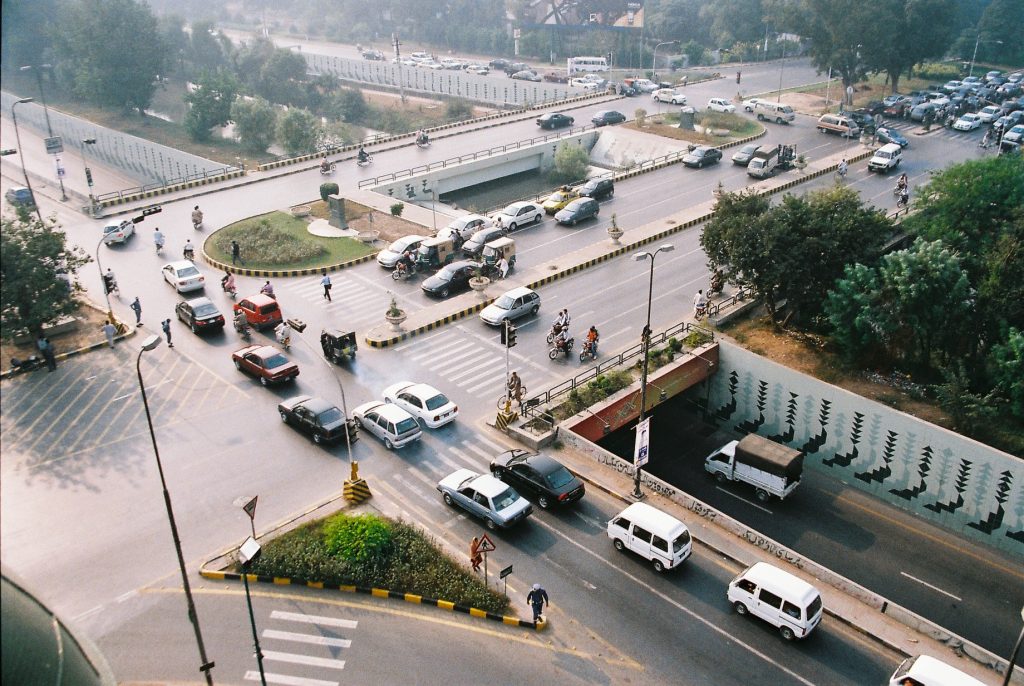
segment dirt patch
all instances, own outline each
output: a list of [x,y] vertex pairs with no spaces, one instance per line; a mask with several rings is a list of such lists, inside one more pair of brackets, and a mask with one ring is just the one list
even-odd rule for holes
[[[400,94],[395,92],[371,90],[362,87],[361,91],[364,99],[367,103],[376,107],[385,108],[418,115],[426,119],[439,124],[446,122],[446,105],[445,101],[416,96],[406,95],[406,102],[402,103]],[[498,111],[492,108],[473,106],[473,117],[483,116]]]
[[[380,232],[380,240],[386,244],[390,243],[406,235],[422,234],[424,230],[422,226],[409,221],[354,202],[346,199],[345,204],[348,224],[350,228],[360,232],[375,230]],[[311,210],[310,218],[329,219],[329,205],[321,200],[310,204]]]
[[[106,313],[88,305],[81,305],[74,316],[79,320],[79,326],[71,332],[49,336],[50,342],[54,346],[57,356],[98,343],[103,342],[105,338],[101,330],[107,319]],[[41,356],[36,348],[34,340],[24,344],[16,345],[9,340],[4,339],[0,344],[0,369],[7,370],[11,367],[10,361],[12,357],[23,359],[33,355]]]
[[[817,116],[823,113],[827,110],[826,101],[824,95],[824,90],[820,93],[806,93],[794,92],[782,94],[781,99],[782,103],[790,106],[797,112],[810,115]],[[834,102],[835,92],[835,88],[830,94],[830,102]]]

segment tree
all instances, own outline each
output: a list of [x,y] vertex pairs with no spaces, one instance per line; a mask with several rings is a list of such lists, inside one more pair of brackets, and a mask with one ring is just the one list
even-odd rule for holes
[[167,49],[158,29],[157,20],[147,6],[133,0],[78,0],[62,7],[56,34],[57,65],[59,72],[75,94],[84,100],[104,106],[138,110],[141,114],[149,105],[156,87],[157,76],[164,73],[167,60]]
[[243,147],[252,152],[265,152],[275,139],[275,128],[277,115],[273,106],[261,98],[237,98],[231,106],[231,118],[235,123],[235,131],[238,136]]
[[575,181],[585,178],[589,160],[589,155],[586,149],[577,143],[563,141],[558,145],[554,157],[554,163],[553,176],[562,181]]
[[212,22],[207,21],[193,22],[191,27],[188,59],[194,71],[214,71],[225,67],[228,63],[228,57],[231,53],[231,46],[230,41],[216,30]]
[[875,5],[857,0],[800,0],[787,15],[787,19],[799,34],[810,40],[809,52],[814,66],[823,74],[830,69],[841,78],[844,87],[850,87],[864,77],[868,66],[865,55],[877,45],[878,41],[893,41],[893,36],[886,31],[880,31],[875,20]]
[[48,60],[52,43],[52,28],[53,18],[59,16],[60,11],[58,0],[5,0],[2,5],[2,22],[0,22],[0,62],[5,70],[10,69],[15,70],[22,65],[33,65]]
[[1009,400],[1011,412],[1018,418],[1024,419],[1024,385],[1021,381],[1024,377],[1024,331],[1016,328],[1011,328],[1007,337],[1006,342],[993,347],[990,359],[992,370],[992,377],[996,388]]
[[705,0],[660,0],[648,3],[644,10],[645,30],[652,36],[657,36],[664,40],[674,40],[684,43],[690,40],[694,40],[709,46],[711,20],[702,16],[701,10]]
[[167,50],[167,61],[166,68],[170,71],[181,69],[189,41],[188,37],[184,30],[184,21],[178,14],[169,14],[158,17],[158,25],[161,38]]
[[302,56],[289,50],[277,49],[261,68],[257,90],[259,94],[271,102],[290,105],[304,105],[306,100],[304,96],[303,84],[306,77],[306,61]]
[[717,46],[731,46],[738,42],[759,43],[764,38],[766,12],[762,0],[718,0],[701,8],[701,17],[711,20],[711,31]]
[[311,152],[316,148],[321,136],[318,119],[307,110],[292,108],[278,116],[276,132],[278,142],[292,155]]
[[[956,11],[955,0],[878,0],[875,6],[877,12],[876,21],[887,29],[865,49],[869,65],[888,75],[893,93],[898,92],[899,78],[913,66],[929,58],[940,57],[945,53],[953,33]],[[892,40],[892,35],[913,36],[914,40]]]
[[241,45],[232,55],[236,75],[251,91],[255,91],[260,85],[260,75],[265,64],[276,51],[274,44],[269,38],[262,36],[258,37]]
[[205,141],[210,139],[212,126],[225,126],[231,118],[231,108],[237,95],[238,85],[233,76],[226,71],[222,70],[215,73],[204,73],[198,81],[195,88],[184,97],[189,107],[185,117],[184,125],[191,138],[196,141]]
[[66,236],[53,221],[38,221],[25,213],[15,218],[3,217],[0,234],[0,312],[4,331],[10,334],[21,331],[37,334],[41,333],[42,327],[74,312],[79,307],[72,294],[82,289],[74,279],[77,270],[92,260],[80,248],[68,247]]
[[341,88],[330,96],[326,109],[329,115],[336,119],[347,122],[361,122],[366,118],[370,110],[361,91],[353,88]]
[[993,0],[985,9],[978,25],[978,30],[982,39],[978,46],[978,59],[1003,64],[1024,64],[1024,42],[1021,38],[1024,33],[1024,5],[1018,0]]

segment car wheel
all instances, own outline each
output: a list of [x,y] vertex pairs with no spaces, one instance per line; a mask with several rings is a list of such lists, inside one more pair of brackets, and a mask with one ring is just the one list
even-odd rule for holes
[[279,411],[279,415],[283,423],[287,424],[289,423],[288,414],[283,411]]
[[734,608],[736,613],[742,616],[747,614],[748,610],[746,606],[741,602],[734,602]]
[[763,503],[768,502],[770,497],[768,492],[763,489],[756,489],[756,496],[759,501]]
[[260,383],[265,387],[269,386],[269,381],[265,376],[261,376],[260,379]]
[[542,509],[550,509],[551,503],[547,496],[543,495],[539,495],[537,502],[538,506]]
[[449,493],[445,492],[443,495],[443,499],[445,503],[449,506],[454,506],[455,503],[454,503],[453,499]]
[[322,444],[323,440],[323,439],[322,435],[318,433],[314,433],[313,435],[313,439],[314,443],[318,445]]
[[449,289],[447,288],[443,288],[440,294],[442,298],[447,298],[449,295]]
[[536,316],[539,310],[539,307],[540,306],[536,305],[531,308],[530,314]]
[[233,360],[234,365],[237,370],[242,370],[242,367],[240,361],[236,359],[237,360]]
[[783,119],[781,117],[776,119],[776,123],[781,125],[782,124],[784,123]]
[[625,548],[623,542],[619,539],[613,539],[613,545],[616,550],[620,552],[624,552]]
[[384,440],[384,446],[385,446],[387,450],[393,450],[394,446],[390,439],[386,438]]
[[513,232],[518,228],[516,223],[512,222],[508,227],[508,232]]
[[493,520],[488,518],[485,521],[487,528],[492,531],[497,531],[498,527],[497,523]]
[[726,476],[723,472],[718,472],[715,474],[715,478],[718,483],[723,484],[727,481],[727,477]]
[[791,627],[785,626],[780,627],[780,632],[783,638],[788,641],[793,641],[795,638],[795,634]]
[[757,120],[760,121],[764,121],[764,116],[760,113],[758,113],[757,116]]
[[652,565],[654,569],[657,573],[661,573],[665,571],[665,567],[661,561],[657,559],[652,561]]

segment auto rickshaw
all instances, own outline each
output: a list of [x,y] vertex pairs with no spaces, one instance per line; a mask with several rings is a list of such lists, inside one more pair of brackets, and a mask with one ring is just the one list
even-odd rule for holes
[[354,359],[358,347],[356,339],[355,332],[343,332],[337,329],[326,329],[321,331],[320,340],[322,349],[325,357],[339,364],[344,359]]
[[498,264],[503,257],[508,263],[509,270],[513,269],[516,263],[515,244],[511,238],[505,237],[501,237],[485,244],[482,251],[481,256],[482,263],[481,270],[485,276],[490,276],[498,274]]
[[421,270],[428,269],[438,269],[455,260],[457,255],[452,238],[438,238],[434,237],[423,241],[417,250],[416,257],[417,268]]

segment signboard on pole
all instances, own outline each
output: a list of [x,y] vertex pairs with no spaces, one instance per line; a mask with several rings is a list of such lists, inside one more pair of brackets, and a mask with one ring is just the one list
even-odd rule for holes
[[63,152],[62,136],[52,136],[44,139],[46,151],[49,154],[59,154]]
[[509,565],[509,566],[501,570],[499,576],[502,580],[503,579],[511,574],[513,570],[513,565]]
[[648,462],[649,456],[650,417],[646,417],[643,421],[639,422],[636,428],[636,434],[634,456],[634,465],[638,467],[642,466]]
[[493,542],[486,533],[480,538],[477,548],[477,552],[483,553],[494,552],[496,548]]

